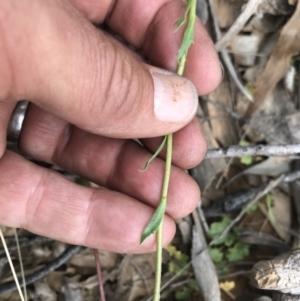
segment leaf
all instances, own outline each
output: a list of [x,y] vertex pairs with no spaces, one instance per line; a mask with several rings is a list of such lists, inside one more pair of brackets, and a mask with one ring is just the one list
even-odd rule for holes
[[219,235],[223,231],[226,226],[228,226],[231,221],[230,218],[226,217],[224,217],[221,221],[212,223],[208,232],[209,237],[213,239],[214,238]]
[[231,292],[230,291],[235,288],[235,282],[233,281],[224,281],[226,282],[222,282],[220,283],[220,287],[223,291],[227,292]]
[[218,263],[222,262],[224,255],[224,253],[219,249],[221,248],[209,248],[209,252],[212,259],[214,263]]
[[258,209],[258,203],[255,203],[247,210],[247,214],[250,214],[254,212]]
[[229,248],[228,252],[226,256],[226,257],[230,263],[236,261],[241,260],[248,255],[249,255],[249,245],[244,244],[240,242],[237,242],[233,247]]
[[237,235],[235,233],[231,232],[229,232],[224,238],[224,239],[219,240],[222,241],[223,241],[226,246],[229,247],[232,245],[233,245],[237,238]]
[[241,140],[239,144],[239,145],[244,146],[248,146],[249,144],[249,142],[245,140]]
[[[245,165],[251,165],[253,162],[253,157],[248,155],[241,157],[240,162]],[[245,140],[241,140],[239,144],[242,146],[248,146],[249,144],[249,142]]]
[[174,261],[170,261],[172,262],[169,262],[168,267],[169,272],[176,274],[180,272],[181,276],[185,276],[188,275],[189,271],[189,270],[182,271],[182,268],[187,264],[182,265],[176,264],[178,263]]
[[300,52],[300,33],[299,29],[300,25],[300,1],[298,1],[297,7],[292,16],[285,24],[280,33],[280,35],[274,48],[269,58],[266,66],[261,76],[257,85],[256,90],[254,94],[254,101],[248,108],[244,117],[249,118],[262,104],[268,97],[268,96],[273,90],[279,81],[285,76],[287,71],[290,64],[290,58],[296,55]]
[[176,273],[177,273],[178,269],[179,271],[180,269],[172,260],[170,263],[169,261],[168,268],[169,272]]
[[188,300],[190,296],[193,291],[193,288],[185,286],[181,290],[177,291],[176,291],[175,295],[175,299],[178,300]]
[[255,86],[249,83],[248,82],[245,86],[246,90],[250,93],[251,96],[253,96],[255,92]]
[[[231,221],[232,220],[227,217],[224,217],[220,222],[216,222],[212,223],[208,232],[208,236],[212,239],[219,236],[223,231],[230,223]],[[236,236],[234,233],[230,232],[221,239],[216,242],[216,245],[226,244],[224,245],[229,246],[236,240]]]
[[177,59],[178,61],[182,58],[187,54],[189,48],[193,42],[194,40],[194,27],[196,15],[196,0],[189,0],[188,4],[183,17],[177,22],[177,26],[178,26],[177,30],[185,23],[187,18],[187,14],[189,13],[189,18],[187,27],[185,31],[182,43],[177,55]]
[[174,245],[170,244],[166,246],[165,249],[171,257],[173,257],[177,250],[177,249]]
[[251,165],[253,162],[253,157],[249,155],[248,155],[241,157],[240,162],[245,165]]
[[184,265],[189,261],[189,257],[185,254],[183,253],[174,246],[171,244],[170,244],[165,248],[169,255],[178,261],[178,262],[183,264]]
[[158,149],[157,150],[146,163],[143,169],[138,171],[142,172],[146,171],[150,164],[159,154],[165,145],[166,144],[167,136],[168,135],[166,135],[163,140]]
[[267,194],[266,198],[266,202],[268,213],[269,218],[272,224],[275,224],[276,220],[276,218],[275,217],[272,209],[273,203],[272,199],[270,194]]
[[187,53],[189,48],[193,42],[194,40],[194,26],[193,26],[189,24],[185,32],[183,39],[183,41],[180,48],[178,52],[177,59],[178,61]]
[[152,217],[150,221],[145,228],[141,237],[140,244],[142,244],[145,239],[156,232],[164,216],[165,211],[166,207],[166,201],[161,201],[155,212]]
[[187,15],[190,9],[191,9],[192,1],[194,0],[189,0],[188,4],[186,6],[185,11],[182,17],[182,18],[179,19],[176,23],[177,27],[174,33],[176,33],[182,26],[186,21],[187,19]]

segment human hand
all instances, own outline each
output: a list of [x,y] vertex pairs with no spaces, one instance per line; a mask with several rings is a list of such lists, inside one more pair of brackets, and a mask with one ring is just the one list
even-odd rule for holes
[[[159,201],[164,165],[164,154],[153,161],[145,173],[139,172],[159,144],[160,138],[152,138],[175,132],[173,158],[168,202],[163,231],[164,245],[171,240],[175,232],[174,218],[183,217],[193,210],[200,198],[199,186],[182,170],[198,164],[206,153],[206,143],[198,121],[194,118],[197,102],[197,97],[193,85],[187,80],[146,64],[131,51],[111,36],[94,27],[92,23],[103,23],[129,43],[142,51],[151,64],[174,72],[176,68],[176,55],[182,39],[182,29],[174,35],[175,23],[185,11],[180,0],[169,1],[165,0],[142,1],[136,0],[102,1],[92,0],[0,1],[0,175],[0,223],[7,226],[24,228],[35,233],[70,243],[125,253],[146,252],[155,250],[155,237],[151,237],[139,246],[141,233],[151,217]],[[220,65],[212,43],[198,20],[195,30],[195,43],[190,49],[184,76],[195,84],[199,94],[206,94],[216,87],[221,77]],[[55,172],[40,167],[5,149],[7,124],[17,101],[23,99],[31,101],[23,126],[18,147],[26,155],[34,159],[56,164],[68,171],[79,175],[106,188],[100,189],[84,187],[71,182]],[[143,138],[144,148],[129,138]]]

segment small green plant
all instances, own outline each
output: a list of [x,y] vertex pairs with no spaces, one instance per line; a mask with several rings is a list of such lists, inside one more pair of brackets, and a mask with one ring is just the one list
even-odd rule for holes
[[266,199],[266,204],[269,218],[271,223],[274,224],[276,221],[276,219],[273,212],[272,205],[273,207],[273,202],[272,198],[270,194],[267,194]]
[[[151,219],[143,231],[141,238],[141,243],[152,234],[156,234],[156,239],[157,243],[156,248],[156,267],[155,284],[153,301],[160,301],[161,272],[162,258],[162,222],[165,212],[167,199],[171,168],[172,154],[173,134],[167,134],[164,138],[160,146],[153,156],[147,162],[143,171],[148,167],[150,163],[166,145],[166,160],[164,177],[161,194],[160,203]],[[194,28],[196,17],[196,0],[188,0],[184,14],[182,18],[176,22],[177,27],[175,32],[187,22],[187,25],[184,34],[182,43],[177,55],[178,64],[177,75],[182,76],[184,71],[187,55],[189,48],[193,42],[194,38]]]
[[257,202],[251,206],[247,211],[248,216],[249,215],[254,212],[258,209],[258,203]]
[[[253,164],[253,160],[254,161],[252,156],[248,155],[244,155],[246,156],[242,156],[240,160],[241,163],[245,165],[249,165]],[[248,146],[249,144],[246,140],[242,140],[240,143],[241,146]]]
[[179,301],[180,300],[188,300],[192,293],[197,292],[199,291],[198,286],[196,282],[197,281],[192,281],[187,285],[186,285],[180,289],[175,292],[175,299]]
[[[166,247],[166,251],[167,251],[172,260],[170,262],[168,267],[169,271],[175,274],[177,273],[184,267],[189,263],[189,256],[183,253],[174,246],[174,245],[171,244]],[[190,271],[188,270],[187,270],[181,273],[183,274],[180,275],[188,275],[186,274]]]
[[[166,247],[166,251],[167,251],[171,259],[169,263],[168,268],[169,272],[171,272],[175,274],[179,273],[190,261],[190,260],[189,256],[177,249],[174,245],[171,244]],[[187,300],[193,292],[199,291],[197,283],[195,280],[191,279],[188,283],[183,286],[179,288],[175,291],[175,299],[178,300]],[[191,272],[191,268],[189,268],[182,272],[181,271],[181,276],[186,276]]]
[[[249,253],[249,245],[243,243],[238,240],[238,231],[239,231],[238,227],[234,227],[230,232],[217,242],[215,247],[210,247],[209,250],[212,259],[216,266],[219,267],[223,266],[228,262],[232,262],[236,261],[241,260],[246,257]],[[231,223],[231,219],[225,216],[221,221],[212,223],[209,230],[208,234],[209,238],[213,239],[219,236],[226,227]]]

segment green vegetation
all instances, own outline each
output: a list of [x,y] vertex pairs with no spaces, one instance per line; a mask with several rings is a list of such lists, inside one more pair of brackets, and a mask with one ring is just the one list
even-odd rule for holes
[[[209,251],[212,259],[216,266],[219,267],[224,266],[228,262],[232,262],[244,259],[249,253],[249,246],[243,243],[238,240],[238,231],[239,231],[238,227],[234,227],[230,232],[217,242],[215,247],[210,247]],[[208,234],[209,238],[213,239],[219,236],[226,227],[231,223],[231,219],[225,216],[221,221],[212,223],[209,230]]]

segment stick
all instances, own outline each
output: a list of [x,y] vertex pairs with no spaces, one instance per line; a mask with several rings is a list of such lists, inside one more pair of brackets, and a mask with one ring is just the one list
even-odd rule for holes
[[209,149],[207,153],[205,158],[208,159],[214,158],[229,157],[229,158],[233,157],[254,156],[285,156],[298,155],[300,152],[300,144],[291,144],[289,145],[264,145],[244,146],[236,145],[225,148],[213,149]]

